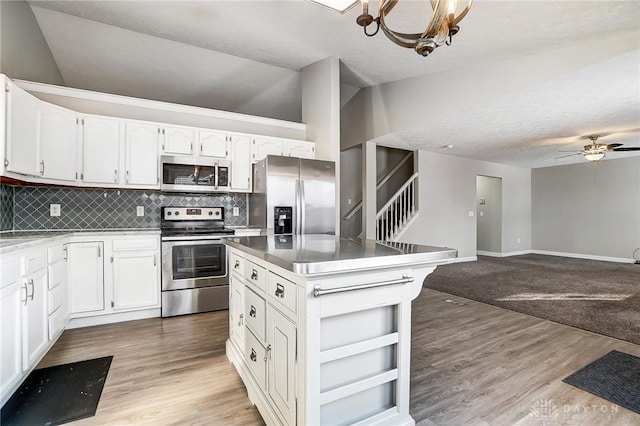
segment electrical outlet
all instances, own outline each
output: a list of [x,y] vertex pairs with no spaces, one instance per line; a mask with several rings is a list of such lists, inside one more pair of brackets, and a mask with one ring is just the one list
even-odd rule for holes
[[239,207],[233,207],[232,211],[232,215],[235,217],[239,216]]
[[59,217],[61,214],[61,208],[60,204],[50,204],[50,216],[53,217]]
[[469,217],[474,217],[474,211],[469,211],[468,214]]
[[348,205],[352,205],[352,200],[350,197],[348,200],[347,198],[347,203]]
[[136,215],[139,217],[143,217],[144,215],[144,206],[137,206],[136,209]]
[[517,240],[517,244],[520,244],[521,242],[521,240],[518,236]]

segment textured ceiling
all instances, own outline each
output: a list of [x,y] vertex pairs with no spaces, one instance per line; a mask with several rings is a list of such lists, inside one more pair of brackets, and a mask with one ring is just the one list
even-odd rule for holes
[[[640,2],[636,0],[616,1],[514,1],[476,0],[451,46],[438,49],[426,60],[409,49],[399,48],[381,34],[368,39],[354,21],[360,10],[356,7],[342,15],[304,0],[276,1],[231,1],[29,1],[65,80],[69,86],[297,121],[301,120],[300,69],[331,56],[341,59],[341,83],[362,87],[528,55],[640,28]],[[620,63],[600,65],[530,87],[520,93],[489,101],[486,105],[464,109],[431,124],[429,129],[407,129],[381,139],[385,144],[413,149],[439,150],[443,140],[451,140],[456,146],[449,154],[530,167],[585,161],[578,156],[554,161],[558,149],[583,145],[584,128],[591,126],[594,131],[640,129],[640,60],[635,56],[619,59]],[[389,18],[389,24],[398,31],[415,32],[425,29],[429,7],[426,1],[402,0]],[[640,145],[636,132],[627,132],[624,144]],[[611,81],[611,91],[591,92],[603,81]],[[594,70],[601,79],[592,79]]]

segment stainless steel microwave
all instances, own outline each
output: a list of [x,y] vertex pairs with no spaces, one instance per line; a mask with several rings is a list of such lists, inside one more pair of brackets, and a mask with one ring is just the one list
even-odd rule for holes
[[161,186],[161,191],[182,192],[197,192],[201,193],[212,192],[228,192],[230,189],[230,165],[228,161],[218,159],[202,157],[172,156],[161,156],[161,171],[162,175]]

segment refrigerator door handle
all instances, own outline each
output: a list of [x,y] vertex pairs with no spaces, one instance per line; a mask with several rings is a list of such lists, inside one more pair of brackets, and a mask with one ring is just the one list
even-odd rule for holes
[[295,226],[294,233],[296,234],[300,234],[301,213],[300,198],[300,181],[296,179],[295,184],[295,219],[294,217],[295,222]]
[[301,210],[300,218],[301,216],[300,225],[300,234],[303,234],[307,232],[305,232],[306,212],[305,195],[304,184],[304,180],[300,180],[300,212]]

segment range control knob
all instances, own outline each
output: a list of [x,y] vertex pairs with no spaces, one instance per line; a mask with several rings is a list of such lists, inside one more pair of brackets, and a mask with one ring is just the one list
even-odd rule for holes
[[210,212],[208,213],[210,216],[214,214],[213,213],[212,211],[208,211]]
[[176,210],[175,215],[178,216],[179,214],[178,210],[177,212]]
[[172,212],[171,211],[167,211],[167,215],[170,216],[172,215]]
[[216,216],[220,216],[220,211],[216,211],[215,214]]

